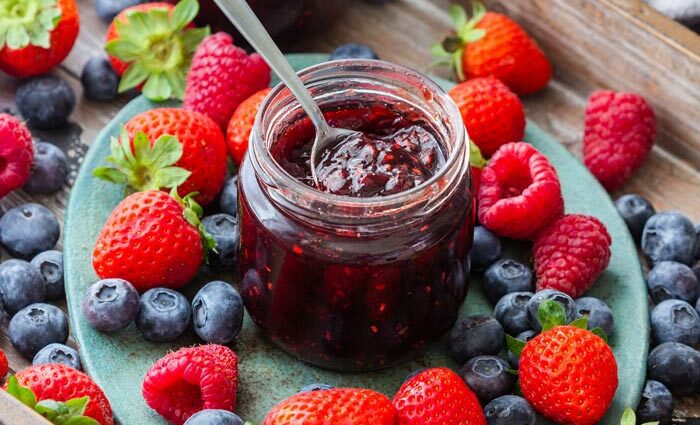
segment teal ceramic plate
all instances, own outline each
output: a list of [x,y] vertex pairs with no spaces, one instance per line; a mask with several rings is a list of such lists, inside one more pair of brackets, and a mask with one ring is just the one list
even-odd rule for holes
[[[164,420],[146,406],[141,396],[141,383],[146,371],[156,360],[172,350],[199,342],[193,334],[188,334],[170,344],[156,344],[145,341],[133,326],[114,334],[104,334],[92,329],[82,317],[80,306],[83,291],[97,279],[91,264],[91,252],[101,227],[122,196],[121,188],[101,182],[90,175],[108,154],[110,136],[116,135],[120,125],[135,115],[156,106],[140,96],[127,105],[93,142],[73,188],[66,214],[65,232],[66,288],[73,333],[79,343],[84,366],[104,390],[112,405],[116,418],[124,425],[164,424]],[[602,220],[609,230],[613,240],[610,266],[590,293],[605,300],[615,312],[616,329],[611,342],[619,367],[620,384],[612,407],[602,424],[617,424],[624,408],[637,405],[645,374],[648,339],[648,310],[645,284],[634,244],[607,194],[587,170],[558,143],[529,121],[525,139],[547,155],[558,170],[562,183],[568,212],[592,214]],[[280,400],[295,393],[303,385],[314,382],[323,382],[338,386],[353,386],[371,388],[392,396],[407,374],[418,368],[445,365],[457,370],[459,366],[449,359],[446,340],[433,344],[427,351],[400,365],[383,371],[361,374],[340,374],[314,368],[297,361],[263,339],[247,316],[242,335],[232,347],[240,358],[240,376],[238,413],[245,419],[261,424],[266,412]],[[468,297],[461,311],[462,316],[492,312],[492,306],[483,295],[480,279],[476,277],[472,281]],[[325,55],[302,54],[288,56],[296,69],[302,69],[325,60]],[[525,253],[525,261],[529,253],[529,248],[513,246],[511,250]],[[191,297],[200,284],[194,283],[185,290]],[[198,279],[203,282],[213,277],[202,274]],[[440,81],[447,89],[452,83]]]

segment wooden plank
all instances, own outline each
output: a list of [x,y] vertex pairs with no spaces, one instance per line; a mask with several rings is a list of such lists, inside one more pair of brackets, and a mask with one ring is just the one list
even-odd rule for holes
[[3,391],[0,391],[0,425],[48,425],[51,423],[35,412],[25,406],[17,400]]

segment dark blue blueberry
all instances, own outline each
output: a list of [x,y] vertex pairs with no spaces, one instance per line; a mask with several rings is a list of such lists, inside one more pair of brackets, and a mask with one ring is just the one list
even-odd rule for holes
[[23,186],[24,191],[31,194],[52,194],[60,190],[67,182],[69,171],[69,166],[67,157],[61,149],[51,143],[41,142],[34,143],[34,160],[30,177]]
[[486,354],[496,354],[500,352],[504,345],[505,332],[502,326],[495,318],[484,315],[477,315],[468,317],[458,320],[452,329],[449,336],[449,343],[451,354],[454,360],[461,364],[476,356]]
[[528,316],[528,304],[533,295],[531,292],[512,292],[502,297],[496,305],[494,312],[494,316],[503,327],[506,333],[510,335],[516,335],[532,328],[531,327]]
[[123,10],[129,7],[144,3],[148,0],[93,0],[94,5],[98,16],[106,23],[111,23],[114,18]]
[[461,376],[483,405],[498,397],[511,393],[514,385],[514,377],[508,372],[509,366],[506,361],[497,356],[489,355],[484,355],[471,358],[460,371]]
[[669,299],[680,299],[691,303],[695,302],[700,292],[700,284],[692,269],[684,264],[671,261],[663,261],[657,263],[649,272],[647,278],[647,283],[650,295],[656,303]]
[[189,303],[183,295],[171,289],[165,288],[153,288],[144,293],[141,297],[140,302],[140,310],[136,319],[136,326],[146,339],[157,342],[165,342],[174,340],[182,334],[187,328],[190,321],[191,313],[191,308]]
[[211,253],[209,260],[211,266],[215,269],[221,271],[232,271],[235,266],[236,259],[240,236],[236,217],[225,214],[217,214],[203,218],[202,222],[205,228],[217,242],[216,253]]
[[58,307],[43,303],[34,303],[16,313],[9,323],[9,337],[14,348],[27,359],[32,359],[43,348],[52,343],[58,343],[65,344],[68,338],[69,330],[67,317]]
[[637,423],[649,423],[658,421],[660,425],[670,425],[675,403],[671,393],[662,383],[652,380],[646,381],[640,401],[636,411]]
[[[516,338],[524,342],[526,342],[538,335],[535,331],[531,330],[527,330],[517,335]],[[508,350],[507,357],[509,363],[513,369],[519,369],[519,358],[520,357],[509,351]]]
[[72,88],[64,79],[51,75],[47,75],[27,80],[20,85],[16,93],[15,100],[19,111],[30,127],[41,129],[54,129],[65,125],[76,104],[76,98]]
[[349,44],[345,44],[338,47],[331,53],[330,60],[353,59],[379,59],[378,55],[370,47],[366,45],[355,43],[351,43]]
[[536,293],[531,299],[528,305],[528,316],[532,329],[538,332],[542,331],[542,326],[539,320],[538,313],[539,306],[543,301],[548,300],[556,301],[564,307],[567,318],[567,322],[570,322],[577,318],[573,299],[565,293],[558,291],[549,289],[545,289]]
[[698,282],[700,282],[700,261],[697,261],[691,268],[695,275]]
[[644,228],[641,246],[647,260],[651,266],[662,261],[676,261],[690,266],[695,259],[697,247],[697,237],[694,226],[688,218],[677,212],[662,212],[654,215],[648,220]]
[[220,198],[220,210],[224,213],[237,218],[238,212],[238,176],[236,175],[227,180],[222,190]]
[[679,342],[691,346],[700,344],[700,316],[693,306],[686,302],[681,300],[665,300],[654,307],[651,313],[651,334],[654,343],[658,344],[666,342]]
[[511,259],[502,259],[489,266],[484,275],[484,290],[489,299],[494,303],[498,302],[507,293],[533,291],[532,278],[532,272],[528,266]]
[[470,256],[472,270],[477,271],[483,270],[501,258],[502,252],[502,247],[501,240],[493,233],[482,226],[476,226],[474,232],[473,243]]
[[120,81],[120,77],[115,71],[110,61],[105,56],[98,56],[90,59],[85,65],[81,74],[81,81],[85,97],[91,100],[100,101],[110,101],[116,99],[118,95],[118,88]]
[[31,265],[37,269],[43,278],[45,283],[45,300],[58,300],[64,298],[65,294],[64,281],[63,256],[61,251],[51,250],[40,253],[31,260]]
[[628,194],[622,196],[615,201],[615,205],[619,213],[625,222],[631,234],[636,242],[639,242],[642,236],[643,230],[646,223],[649,218],[656,213],[652,205],[644,198],[635,194]]
[[41,349],[34,357],[32,363],[34,365],[53,363],[57,363],[64,364],[75,369],[82,371],[82,367],[79,355],[75,349],[60,343],[52,343]]
[[31,259],[39,253],[53,249],[60,236],[60,226],[54,213],[45,207],[34,203],[30,203],[11,208],[0,220],[0,243],[15,257],[27,260]]
[[650,352],[648,359],[648,378],[662,383],[676,396],[692,395],[697,393],[700,388],[700,353],[694,349],[686,345],[675,342],[667,342],[659,345]]
[[577,318],[585,316],[588,318],[588,329],[601,328],[607,336],[611,336],[614,330],[614,319],[613,312],[607,304],[598,298],[590,297],[583,297],[575,300],[575,309]]
[[11,259],[0,264],[0,303],[9,314],[13,315],[23,308],[31,304],[44,301],[45,297],[45,282],[38,270],[29,263],[22,260]]
[[321,383],[313,383],[302,387],[299,391],[299,393],[304,393],[309,392],[320,391],[327,390],[335,388],[334,387],[330,385]]
[[239,334],[242,327],[244,308],[242,300],[239,294],[233,286],[225,282],[219,281],[214,281],[207,284],[197,293],[192,302],[193,323],[195,332],[206,342],[220,344],[226,344],[234,340]]
[[185,423],[185,425],[243,425],[244,423],[240,417],[230,411],[217,409],[207,409],[198,412],[191,416]]
[[140,305],[138,292],[130,283],[122,279],[105,279],[93,283],[84,294],[81,307],[83,316],[92,327],[104,332],[112,332],[125,328],[135,320],[139,312]]
[[512,395],[504,395],[493,400],[485,406],[484,411],[487,425],[534,425],[536,420],[536,415],[534,409],[524,398]]

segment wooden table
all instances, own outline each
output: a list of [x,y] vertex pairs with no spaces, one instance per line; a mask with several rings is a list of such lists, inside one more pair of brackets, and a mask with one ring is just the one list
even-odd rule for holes
[[[658,210],[674,209],[681,210],[696,222],[700,221],[700,80],[700,37],[668,20],[636,0],[520,0],[516,2],[487,1],[490,7],[509,13],[535,35],[555,66],[555,78],[545,91],[524,99],[528,117],[559,140],[575,155],[580,157],[584,107],[587,96],[594,89],[600,87],[641,92],[651,100],[658,114],[661,128],[657,143],[643,169],[637,173],[620,193],[637,192],[648,198]],[[372,46],[382,58],[424,70],[431,60],[429,45],[444,36],[451,23],[446,12],[450,0],[400,0],[386,6],[375,6],[356,0],[337,26],[323,35],[303,40],[293,47],[298,51],[330,51],[337,45],[348,42],[361,42]],[[101,53],[106,27],[96,16],[91,0],[78,0],[81,18],[81,29],[77,44],[65,62],[54,72],[68,80],[78,95],[78,104],[71,118],[73,123],[66,131],[38,136],[48,138],[68,150],[73,162],[78,162],[80,156],[102,128],[129,99],[125,97],[109,104],[92,102],[83,98],[79,78],[83,66],[89,58]],[[69,188],[53,196],[34,196],[18,191],[1,200],[0,206],[4,209],[27,202],[37,202],[51,208],[62,219]],[[0,346],[7,354],[13,372],[30,365],[9,344],[6,325],[0,329]],[[0,108],[14,108],[14,97],[17,81],[4,76],[0,80]],[[677,417],[700,417],[700,397],[678,400]],[[7,405],[0,392],[0,424],[19,424],[16,419],[4,416]],[[3,259],[10,257],[3,251]]]

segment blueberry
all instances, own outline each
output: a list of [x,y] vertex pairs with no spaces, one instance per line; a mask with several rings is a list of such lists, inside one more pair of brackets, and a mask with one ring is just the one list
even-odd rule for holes
[[512,395],[504,395],[493,400],[485,406],[484,411],[487,425],[534,425],[536,420],[536,415],[534,409],[524,398]]
[[700,285],[695,274],[691,268],[681,263],[670,261],[664,261],[656,263],[647,276],[647,283],[650,294],[654,302],[658,303],[664,300],[673,299],[680,299],[690,303],[695,302],[700,292]]
[[16,313],[9,323],[9,334],[10,340],[14,348],[21,354],[28,359],[32,359],[41,349],[52,343],[58,343],[65,344],[68,338],[69,330],[67,316],[57,307],[49,304],[41,303],[36,303],[28,306]]
[[85,65],[81,74],[81,81],[85,97],[91,100],[100,101],[110,101],[116,99],[118,95],[118,88],[120,81],[120,77],[115,71],[110,61],[101,55],[90,59]]
[[700,260],[700,223],[695,225],[696,239],[696,245],[697,249],[696,254],[696,259],[699,260]]
[[510,259],[501,259],[489,266],[484,275],[484,289],[486,294],[493,303],[499,301],[504,295],[514,292],[532,291],[533,287],[532,282],[532,273],[529,267],[514,260]]
[[648,262],[652,266],[661,261],[676,261],[691,266],[696,254],[697,236],[693,225],[688,218],[677,212],[662,212],[654,215],[648,220],[644,228],[642,239],[642,249]]
[[44,280],[38,270],[29,263],[22,260],[11,259],[0,264],[0,303],[9,314],[13,315],[23,308],[31,304],[44,301],[46,292]]
[[650,217],[656,213],[652,205],[644,198],[635,194],[628,194],[622,196],[615,201],[615,205],[620,215],[625,222],[632,236],[636,242],[640,241],[645,224]]
[[65,294],[64,281],[63,256],[61,251],[51,250],[40,253],[31,260],[31,265],[37,269],[43,278],[45,283],[45,300],[58,300],[64,298]]
[[379,59],[378,55],[368,46],[356,43],[352,43],[348,44],[345,44],[338,47],[331,53],[330,60],[353,59]]
[[545,289],[536,293],[531,299],[528,305],[528,315],[531,327],[538,332],[542,331],[542,326],[539,320],[538,312],[539,306],[543,301],[548,300],[556,301],[564,307],[567,318],[567,322],[570,322],[577,318],[573,299],[565,293],[558,291],[549,289]]
[[299,393],[303,393],[310,392],[327,390],[335,388],[330,385],[321,383],[313,383],[302,387],[299,391]]
[[670,425],[674,408],[674,400],[671,393],[662,383],[652,380],[648,380],[645,384],[639,405],[637,407],[636,414],[638,423],[648,423],[657,421],[662,425]]
[[51,194],[60,190],[67,182],[69,171],[69,166],[67,157],[61,149],[51,143],[41,142],[34,143],[34,160],[31,175],[24,185],[23,190],[28,193],[33,194]]
[[148,0],[93,0],[94,5],[98,16],[106,23],[111,23],[114,18],[123,10],[129,7],[144,3]]
[[217,243],[216,253],[211,253],[210,258],[210,264],[214,269],[222,271],[231,271],[234,269],[240,236],[238,226],[237,219],[233,216],[225,214],[217,214],[203,218],[202,222],[207,232],[210,233]]
[[139,294],[132,284],[122,279],[104,279],[93,283],[85,292],[81,306],[82,314],[91,326],[103,332],[112,332],[125,328],[136,319],[140,307]]
[[678,396],[691,395],[697,393],[700,388],[700,353],[694,349],[686,345],[675,342],[667,342],[659,345],[650,352],[648,359],[648,379],[659,381],[667,387],[674,395]]
[[657,344],[668,342],[679,342],[691,346],[693,346],[700,343],[700,316],[693,306],[682,300],[665,300],[655,306],[651,313],[651,333],[653,341]]
[[220,198],[220,210],[224,213],[237,218],[238,212],[238,177],[236,174],[226,182],[222,190]]
[[214,281],[207,284],[197,293],[192,302],[192,309],[194,328],[195,332],[205,341],[210,343],[223,344],[229,343],[237,337],[241,331],[244,311],[242,299],[234,287],[223,281]]
[[503,328],[497,320],[492,317],[484,315],[477,315],[464,318],[459,320],[452,329],[449,336],[449,342],[451,354],[454,360],[461,364],[478,355],[489,354],[497,354],[503,348],[505,335]]
[[243,425],[244,423],[240,418],[240,417],[230,411],[218,409],[206,409],[198,412],[191,416],[185,423],[185,425]]
[[609,306],[602,300],[592,297],[583,297],[575,300],[575,313],[577,317],[582,317],[584,316],[588,318],[588,329],[601,328],[607,336],[611,336],[614,330],[614,320],[613,313]]
[[60,236],[60,226],[54,213],[45,207],[34,203],[30,203],[11,208],[0,220],[0,242],[13,257],[29,260],[40,253],[54,248]]
[[20,85],[16,93],[15,101],[21,114],[30,126],[39,129],[54,129],[65,125],[76,104],[76,99],[72,88],[65,80],[56,76],[48,75],[30,79]]
[[473,270],[478,271],[483,270],[501,258],[502,252],[502,245],[500,239],[494,234],[482,226],[476,226],[474,231],[473,244],[471,250],[471,265]]
[[32,363],[34,365],[53,363],[57,363],[64,364],[78,370],[82,371],[82,367],[79,355],[75,349],[60,343],[52,343],[41,349],[34,357]]
[[[538,335],[535,331],[528,330],[516,335],[516,339],[526,342]],[[519,358],[520,357],[509,351],[508,352],[507,357],[508,361],[512,368],[517,369],[519,368]]]
[[483,405],[498,397],[511,393],[514,383],[514,378],[508,371],[509,367],[506,361],[497,356],[489,355],[483,355],[472,358],[465,364],[460,373],[461,376]]
[[182,334],[186,329],[189,323],[191,315],[191,310],[190,305],[186,298],[180,293],[168,288],[153,288],[144,293],[141,297],[140,302],[140,310],[136,319],[136,326],[146,339],[157,342],[165,342],[174,340]]
[[531,327],[528,316],[528,311],[527,306],[534,293],[529,292],[512,292],[502,297],[496,305],[494,312],[494,316],[503,327],[506,333],[510,335],[516,335],[532,328]]

